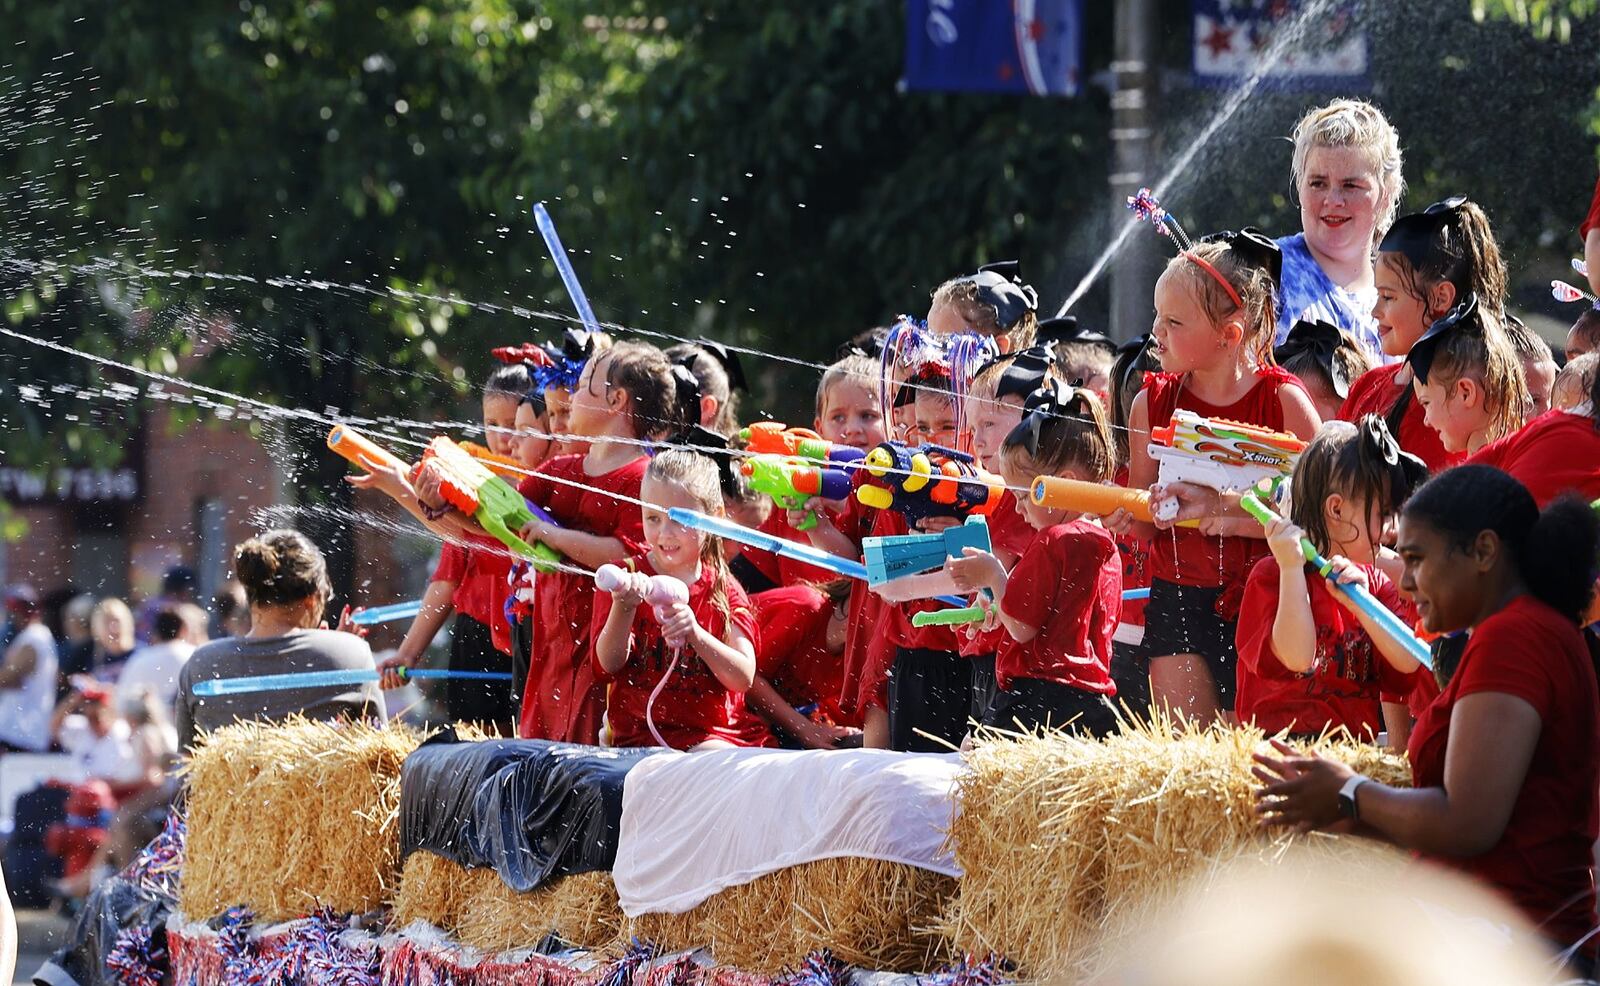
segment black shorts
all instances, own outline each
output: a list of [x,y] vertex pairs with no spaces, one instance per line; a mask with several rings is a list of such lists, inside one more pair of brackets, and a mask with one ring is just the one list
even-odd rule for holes
[[970,666],[971,690],[971,701],[969,712],[971,720],[980,722],[994,700],[997,686],[995,671],[996,654],[988,653],[973,656],[967,659]]
[[1111,653],[1110,675],[1118,691],[1112,702],[1125,710],[1127,715],[1140,719],[1148,719],[1150,706],[1150,694],[1147,652],[1142,644],[1131,644],[1113,641]]
[[1101,695],[1056,682],[1026,678],[1014,678],[1009,689],[998,691],[982,721],[983,725],[1009,731],[1029,731],[1040,728],[1064,730],[1098,738],[1108,735],[1117,729],[1118,722],[1116,712]]
[[937,650],[898,648],[888,679],[890,749],[905,752],[952,752],[966,736],[971,705],[972,681],[968,662],[957,653]]
[[1220,587],[1212,588],[1185,586],[1157,579],[1152,581],[1151,592],[1145,612],[1145,632],[1142,647],[1146,660],[1170,655],[1197,654],[1204,660],[1215,683],[1221,710],[1233,710],[1237,661],[1235,640],[1237,621],[1225,619],[1218,612],[1218,603],[1225,590]]
[[[446,679],[445,697],[447,716],[454,722],[475,722],[500,728],[505,735],[515,736],[516,710],[512,708],[510,683],[502,681],[450,679]],[[490,626],[458,613],[451,627],[451,644],[448,668],[452,671],[507,672],[511,670],[511,659],[494,648]]]

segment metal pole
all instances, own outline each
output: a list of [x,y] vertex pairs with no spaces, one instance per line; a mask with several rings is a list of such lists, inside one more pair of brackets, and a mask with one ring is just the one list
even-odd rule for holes
[[[1113,231],[1129,220],[1124,201],[1153,179],[1150,167],[1154,158],[1154,133],[1157,93],[1156,56],[1156,0],[1119,0],[1115,17],[1115,59],[1110,67],[1116,83],[1111,97],[1113,165],[1109,178]],[[1110,334],[1115,340],[1127,340],[1149,329],[1152,291],[1156,270],[1155,237],[1134,235],[1111,264]]]

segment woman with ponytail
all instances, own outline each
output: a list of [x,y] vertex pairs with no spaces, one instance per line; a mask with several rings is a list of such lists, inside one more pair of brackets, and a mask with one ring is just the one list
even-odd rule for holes
[[1595,897],[1591,848],[1600,830],[1600,737],[1595,655],[1578,624],[1590,603],[1600,557],[1600,518],[1585,502],[1560,498],[1541,511],[1526,488],[1501,470],[1469,464],[1446,472],[1424,485],[1403,507],[1397,548],[1405,566],[1400,587],[1413,595],[1424,629],[1435,634],[1471,631],[1458,665],[1440,695],[1421,715],[1408,743],[1414,787],[1394,788],[1368,780],[1343,764],[1276,744],[1278,756],[1258,755],[1258,810],[1264,823],[1308,830],[1344,826],[1392,842],[1435,862],[1474,875],[1496,889],[1522,910],[1553,944],[1582,966],[1594,956]]

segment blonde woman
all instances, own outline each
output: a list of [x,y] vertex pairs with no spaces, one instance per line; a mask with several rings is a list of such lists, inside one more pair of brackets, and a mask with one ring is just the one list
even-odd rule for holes
[[1292,173],[1301,213],[1302,232],[1277,239],[1283,258],[1276,344],[1281,344],[1297,320],[1326,321],[1352,334],[1373,359],[1383,360],[1376,325],[1371,313],[1376,299],[1373,262],[1375,245],[1391,223],[1404,191],[1403,162],[1397,131],[1377,108],[1363,101],[1340,99],[1306,113],[1295,127]]
[[132,612],[124,601],[115,597],[105,597],[96,604],[91,615],[91,625],[94,643],[94,652],[92,674],[104,680],[114,680],[135,648],[135,620]]

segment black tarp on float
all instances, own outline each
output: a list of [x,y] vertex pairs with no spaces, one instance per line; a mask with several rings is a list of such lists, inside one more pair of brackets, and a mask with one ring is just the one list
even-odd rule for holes
[[468,867],[493,867],[508,887],[524,893],[558,877],[612,868],[616,856],[624,780],[629,770],[646,757],[667,752],[656,748],[617,750],[533,740],[496,740],[464,742],[448,727],[418,748],[403,763],[401,789],[401,859],[423,849]]

